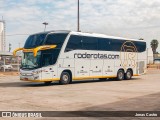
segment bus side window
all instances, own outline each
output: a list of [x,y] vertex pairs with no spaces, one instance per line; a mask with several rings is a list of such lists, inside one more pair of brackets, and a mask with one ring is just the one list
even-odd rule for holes
[[93,37],[83,36],[82,49],[85,50],[97,50],[98,48],[98,41],[96,37]]
[[74,50],[82,49],[82,44],[81,40],[82,42],[82,37],[77,35],[71,35],[68,41],[67,45],[65,49],[65,53],[66,52]]
[[111,45],[111,41],[107,38],[98,38],[98,50],[106,51],[110,51]]
[[121,51],[121,48],[124,42],[123,40],[114,39],[110,39],[111,43],[111,51]]
[[57,33],[53,34],[49,34],[47,37],[46,41],[43,43],[46,45],[57,45],[56,49],[57,48],[61,48],[64,42],[64,41],[68,34],[64,33]]
[[146,51],[146,43],[145,42],[141,42],[138,41],[134,42],[134,43],[137,48],[138,53],[139,52],[143,52]]

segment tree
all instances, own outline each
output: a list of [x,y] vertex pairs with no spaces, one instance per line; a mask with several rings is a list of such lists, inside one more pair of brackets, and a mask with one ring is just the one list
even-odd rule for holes
[[156,49],[158,48],[158,44],[159,44],[158,40],[154,39],[153,39],[150,44],[153,51],[153,54],[156,54]]

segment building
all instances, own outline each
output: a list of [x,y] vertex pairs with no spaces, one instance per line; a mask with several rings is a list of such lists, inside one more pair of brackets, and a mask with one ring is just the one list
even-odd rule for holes
[[154,60],[154,58],[152,48],[147,48],[147,64],[153,64]]
[[0,51],[5,51],[5,21],[0,21]]

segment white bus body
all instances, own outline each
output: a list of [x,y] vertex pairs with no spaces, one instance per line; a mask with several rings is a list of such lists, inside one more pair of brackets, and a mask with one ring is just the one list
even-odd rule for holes
[[[44,64],[40,67],[36,67],[32,69],[23,66],[23,63],[26,64],[26,60],[31,58],[25,58],[27,56],[33,56],[33,52],[32,52],[34,48],[26,49],[28,48],[22,48],[25,55],[22,61],[22,66],[20,70],[20,79],[24,81],[41,82],[49,83],[52,81],[60,81],[61,84],[65,84],[69,83],[73,80],[92,79],[97,79],[116,78],[120,80],[125,79],[131,79],[132,76],[137,76],[145,73],[146,69],[147,60],[146,47],[146,42],[141,40],[136,40],[123,38],[104,35],[100,34],[90,33],[86,33],[70,31],[55,31],[51,32],[47,32],[46,39],[41,46],[48,45],[52,45],[52,41],[49,40],[49,35],[54,34],[66,33],[67,34],[64,41],[61,46],[60,49],[56,48],[39,50],[36,60],[41,61],[35,64]],[[60,51],[52,54],[55,50]],[[47,44],[47,36],[49,42]],[[50,58],[50,63],[48,62]],[[55,61],[56,62],[52,62],[52,60]]]

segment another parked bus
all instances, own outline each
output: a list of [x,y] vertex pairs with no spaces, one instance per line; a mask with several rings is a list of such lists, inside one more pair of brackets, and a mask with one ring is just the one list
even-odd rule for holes
[[19,48],[14,51],[14,56],[18,50],[22,50],[23,52],[22,62],[20,70],[20,79],[24,81],[41,82],[45,82],[47,85],[53,81],[59,81],[60,84],[66,84],[70,83],[74,80],[91,79],[99,79],[116,78],[117,80],[130,79],[134,76],[137,76],[145,73],[147,60],[146,61],[147,56],[146,51],[146,42],[142,40],[138,40],[116,37],[100,34],[69,31],[50,31],[48,32],[38,33],[29,36],[23,48]]

